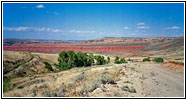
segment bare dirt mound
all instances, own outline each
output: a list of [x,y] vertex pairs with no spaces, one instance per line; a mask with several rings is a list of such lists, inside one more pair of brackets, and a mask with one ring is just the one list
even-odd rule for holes
[[174,62],[165,62],[167,63],[163,63],[163,66],[172,70],[179,72],[184,72],[184,63]]

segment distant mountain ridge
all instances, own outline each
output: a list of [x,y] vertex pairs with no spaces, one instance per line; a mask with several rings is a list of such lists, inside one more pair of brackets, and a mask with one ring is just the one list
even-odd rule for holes
[[146,46],[150,44],[158,43],[163,43],[172,41],[176,39],[184,39],[184,36],[180,36],[182,37],[149,37],[151,38],[143,37],[135,37],[105,37],[100,39],[90,40],[53,40],[35,39],[18,39],[14,38],[10,39],[4,39],[3,41],[3,45],[6,46],[66,46],[70,45],[79,46]]

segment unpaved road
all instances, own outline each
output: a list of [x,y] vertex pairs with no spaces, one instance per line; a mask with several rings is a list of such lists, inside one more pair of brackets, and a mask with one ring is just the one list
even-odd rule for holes
[[140,64],[140,67],[137,69],[142,72],[141,73],[145,75],[146,79],[144,79],[142,84],[143,86],[143,92],[148,95],[146,96],[157,97],[183,97],[184,95],[184,75],[183,73],[179,73],[168,69],[161,66],[161,64]]
[[[120,80],[114,85],[108,84],[97,89],[93,92],[92,92],[90,96],[99,96],[101,97],[106,96],[113,97],[111,96],[128,97],[183,97],[184,95],[184,73],[179,73],[163,67],[162,66],[161,64],[151,63],[131,63],[133,64],[128,64],[124,65],[126,66],[122,71],[126,74],[120,76]],[[136,89],[136,93],[132,93],[128,91],[123,91],[121,88],[124,86],[132,87]],[[125,66],[123,65],[118,65],[121,66]]]

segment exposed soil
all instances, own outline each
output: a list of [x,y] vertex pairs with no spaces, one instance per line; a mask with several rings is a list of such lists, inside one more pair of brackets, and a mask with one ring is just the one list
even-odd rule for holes
[[3,50],[10,51],[23,51],[36,52],[51,53],[59,53],[61,51],[65,51],[72,50],[76,52],[80,51],[87,52],[93,52],[100,53],[104,52],[111,53],[119,52],[123,51],[136,50],[144,49],[146,47],[142,46],[112,46],[108,47],[106,46],[98,47],[100,46],[87,47],[81,46],[83,47],[79,46],[63,46],[59,47],[55,46],[5,46],[4,45]]
[[[149,64],[150,63],[145,64],[141,63],[136,63],[138,64],[133,64],[127,65],[127,66],[124,71],[125,73],[126,74],[120,77],[120,81],[118,81],[116,85],[107,84],[107,85],[102,86],[102,88],[99,88],[90,94],[90,96],[101,96],[101,97],[105,96],[110,97],[110,96],[127,97],[183,97],[184,95],[184,75],[183,73],[179,73],[162,67],[162,64],[153,64],[155,63]],[[136,89],[136,93],[132,93],[128,91],[122,91],[120,87],[127,86],[130,87],[128,88],[132,87]]]
[[164,65],[163,66],[168,68],[172,70],[174,70],[178,72],[184,72],[184,63],[174,62],[167,62],[162,64]]

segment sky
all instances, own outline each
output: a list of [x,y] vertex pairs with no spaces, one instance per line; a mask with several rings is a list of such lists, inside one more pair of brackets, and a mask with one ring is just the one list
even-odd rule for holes
[[3,38],[5,39],[9,38],[28,39],[39,39],[62,40],[83,40],[96,39],[106,37],[178,37],[184,35],[184,3],[3,3]]

